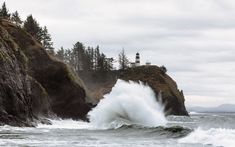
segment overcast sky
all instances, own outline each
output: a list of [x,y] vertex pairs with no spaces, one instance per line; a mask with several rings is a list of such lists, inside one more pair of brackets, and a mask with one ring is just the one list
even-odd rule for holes
[[100,45],[101,49],[106,55],[116,57],[122,48],[124,47],[130,59],[133,60],[136,52],[140,52],[141,62],[143,64],[148,61],[158,65],[164,65],[168,68],[168,73],[178,84],[179,88],[184,90],[187,106],[214,106],[225,103],[235,103],[235,4],[235,0],[5,0],[10,11],[18,10],[22,18],[25,19],[27,15],[32,14],[42,26],[46,25],[53,38],[55,48],[65,47],[70,49],[76,41],[83,42],[86,46],[91,45],[91,46]]

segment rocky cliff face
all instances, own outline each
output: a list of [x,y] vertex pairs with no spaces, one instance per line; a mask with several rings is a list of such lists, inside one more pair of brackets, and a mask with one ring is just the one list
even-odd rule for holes
[[[37,90],[31,91],[31,81],[33,84],[34,79],[27,74],[27,60],[23,53],[19,49],[18,47],[11,38],[7,31],[1,26],[0,29],[1,36],[0,37],[0,95],[0,120],[1,124],[20,125],[27,125],[30,123],[27,123],[33,119],[33,94]],[[36,87],[38,91],[43,91],[42,87],[35,82],[32,86]],[[41,94],[43,100],[47,95]],[[42,111],[38,111],[37,113],[42,113]]]
[[[87,87],[87,96],[90,96],[90,100],[94,103],[99,101],[99,100],[103,98],[103,95],[109,93],[112,89],[112,88],[115,84],[118,78],[127,81],[131,80],[137,82],[141,81],[148,85],[155,91],[156,97],[156,99],[161,92],[162,98],[161,102],[162,101],[165,106],[165,111],[166,115],[188,115],[188,111],[187,113],[184,103],[185,99],[182,91],[179,91],[176,82],[170,77],[162,71],[159,67],[155,66],[139,66],[141,67],[130,68],[126,70],[122,71],[113,71],[111,78],[109,73],[107,77],[103,74],[97,73],[87,74],[87,73],[84,75],[89,75],[90,78],[88,79],[84,76],[80,75]],[[95,84],[90,82],[92,78],[92,81],[96,81]]]
[[162,101],[165,106],[165,113],[168,115],[188,115],[188,113],[186,110],[184,103],[185,99],[182,91],[179,91],[176,83],[173,79],[166,74],[160,68],[156,66],[141,66],[139,67],[131,68],[120,73],[119,78],[127,81],[130,80],[138,82],[141,81],[147,84],[152,88],[156,95],[156,99],[161,92],[162,100],[159,101]]
[[8,22],[3,22],[0,25],[0,79],[0,124],[21,125],[30,125],[33,119],[38,119],[39,116],[47,116],[50,110],[60,117],[64,118],[85,119],[85,115],[90,109],[89,105],[85,102],[85,92],[82,82],[67,65],[55,59],[49,55],[47,53],[38,42],[22,29]]

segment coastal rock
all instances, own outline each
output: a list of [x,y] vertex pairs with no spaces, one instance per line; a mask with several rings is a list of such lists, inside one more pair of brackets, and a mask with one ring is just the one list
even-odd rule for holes
[[[33,98],[34,96],[31,89],[31,82],[34,79],[28,75],[27,70],[28,70],[27,63],[27,59],[23,53],[19,48],[5,29],[1,25],[0,27],[0,68],[0,115],[0,124],[7,124],[17,126],[26,126],[31,124],[27,122],[32,121],[34,116],[33,112]],[[39,85],[34,84],[35,89],[34,90],[35,93],[38,90],[42,90]],[[45,99],[42,96],[41,99]],[[37,113],[41,113],[39,110]]]
[[[165,111],[166,115],[188,115],[188,113],[185,107],[184,102],[185,101],[184,97],[183,92],[179,90],[175,81],[163,71],[160,67],[156,66],[138,66],[140,67],[129,68],[125,70],[114,71],[110,71],[106,73],[107,74],[97,72],[87,73],[80,72],[78,73],[79,75],[83,80],[86,86],[88,99],[93,103],[95,104],[99,102],[99,100],[103,98],[103,96],[111,91],[117,80],[117,79],[121,79],[127,81],[131,80],[137,82],[141,81],[151,87],[155,93],[157,101],[162,101],[162,102],[165,106]],[[162,99],[160,100],[157,99],[159,94],[161,94]]]
[[126,70],[120,72],[119,78],[128,81],[130,80],[138,82],[141,81],[148,85],[152,88],[155,93],[156,97],[157,98],[159,94],[161,94],[162,100],[157,100],[162,102],[165,106],[165,111],[166,115],[188,115],[188,111],[187,113],[184,103],[185,101],[184,97],[183,92],[179,90],[175,81],[169,76],[163,70],[157,66],[140,66],[138,67],[130,68]]
[[0,124],[7,124],[20,126],[27,125],[31,126],[33,120],[46,116],[51,112],[60,117],[64,118],[85,119],[87,113],[90,109],[90,107],[85,101],[86,94],[83,87],[83,83],[67,65],[49,55],[43,47],[35,39],[22,29],[6,21],[2,21],[0,25],[0,79]]

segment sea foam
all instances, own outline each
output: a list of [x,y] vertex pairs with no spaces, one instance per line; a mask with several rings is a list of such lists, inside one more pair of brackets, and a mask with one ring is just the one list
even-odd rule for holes
[[49,124],[50,125],[46,124],[38,124],[37,128],[44,129],[89,129],[87,130],[92,129],[92,127],[89,123],[82,121],[78,121],[70,119],[52,119],[50,120],[52,123],[51,125]]
[[189,135],[184,138],[180,139],[179,142],[179,143],[194,144],[212,145],[215,146],[232,147],[234,147],[235,145],[235,130],[233,129],[214,128],[209,128],[211,129],[206,130],[199,128],[197,129]]
[[160,103],[156,101],[155,94],[152,89],[148,86],[142,83],[128,82],[122,80],[118,80],[116,84],[113,88],[110,94],[105,95],[103,99],[99,102],[97,106],[91,110],[88,114],[91,124],[99,128],[117,128],[123,125],[130,125],[135,124],[143,126],[151,127],[164,126],[166,123],[166,119],[163,111],[163,107]]

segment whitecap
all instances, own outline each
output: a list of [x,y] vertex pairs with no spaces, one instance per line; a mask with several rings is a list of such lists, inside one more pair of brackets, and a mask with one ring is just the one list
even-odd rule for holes
[[188,143],[197,144],[210,145],[217,146],[230,147],[234,147],[235,145],[235,130],[233,129],[214,128],[212,128],[207,130],[201,129],[203,128],[198,128],[189,135],[184,138],[180,139],[179,142],[180,143]]
[[90,121],[92,125],[98,128],[105,128],[103,129],[112,128],[117,128],[123,125],[128,125],[135,124],[144,126],[153,127],[162,126],[166,124],[166,118],[165,118],[162,105],[156,101],[155,93],[153,91],[150,87],[141,83],[129,82],[118,80],[116,84],[113,88],[110,94],[105,95],[104,97],[93,110],[88,113]]

